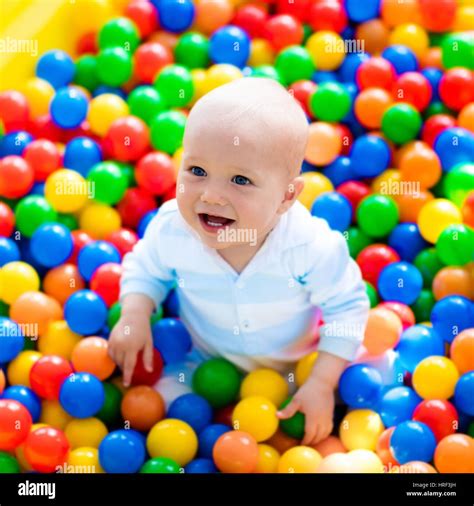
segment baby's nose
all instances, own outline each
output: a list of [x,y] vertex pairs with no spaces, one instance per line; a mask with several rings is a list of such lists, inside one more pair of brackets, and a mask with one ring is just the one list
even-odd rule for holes
[[217,188],[211,187],[207,187],[201,196],[201,201],[213,205],[226,205],[226,200],[223,194]]

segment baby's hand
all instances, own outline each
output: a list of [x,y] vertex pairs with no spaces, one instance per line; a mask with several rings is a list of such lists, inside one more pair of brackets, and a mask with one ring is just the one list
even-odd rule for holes
[[291,417],[298,411],[304,413],[305,417],[305,434],[301,444],[303,445],[312,446],[329,436],[333,428],[333,417],[335,402],[334,395],[334,391],[330,385],[318,379],[310,377],[299,389],[291,401],[283,410],[277,413],[280,419],[286,419]]

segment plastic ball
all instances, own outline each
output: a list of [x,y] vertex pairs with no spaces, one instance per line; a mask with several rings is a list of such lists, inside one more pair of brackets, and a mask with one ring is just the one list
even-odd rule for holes
[[339,382],[339,394],[344,403],[353,408],[372,408],[378,400],[382,385],[382,379],[380,373],[374,368],[364,364],[355,364],[347,367],[341,376]]
[[165,414],[165,407],[164,402],[160,394],[152,388],[148,386],[143,385],[130,388],[125,394],[122,400],[121,407],[122,417],[130,422],[130,426],[134,429],[141,431],[148,431],[158,422],[164,418]]
[[442,439],[436,448],[434,456],[434,464],[437,470],[441,473],[474,473],[474,468],[473,460],[474,454],[474,439],[465,434],[452,434]]
[[50,83],[43,79],[35,77],[32,77],[26,82],[22,88],[22,92],[28,103],[31,116],[35,118],[48,113],[50,101],[54,95],[55,91],[53,87]]
[[122,430],[124,429],[111,432],[103,439],[99,447],[99,459],[101,467],[108,473],[135,473],[139,471],[143,464],[146,457],[145,446],[139,434],[133,430]]
[[60,167],[62,158],[59,150],[54,143],[46,139],[38,139],[28,144],[23,153],[23,157],[30,165],[34,172],[35,181],[45,181],[49,175]]
[[165,153],[172,154],[181,146],[184,133],[184,129],[186,121],[184,114],[178,111],[165,111],[158,114],[150,123],[150,129],[151,143],[154,148],[159,151],[164,151]]
[[354,112],[359,122],[364,126],[368,128],[380,128],[384,112],[389,107],[393,100],[391,94],[387,91],[381,88],[374,88],[363,89],[357,96],[354,102]]
[[456,336],[464,330],[474,326],[474,309],[471,301],[464,297],[456,296],[448,296],[436,302],[431,313],[431,320],[436,331],[446,342],[451,343]]
[[308,142],[305,155],[305,160],[314,165],[326,165],[333,162],[341,152],[342,142],[341,136],[335,127],[329,123],[319,122],[310,124],[309,129],[309,133]]
[[110,126],[116,119],[127,116],[129,113],[129,109],[127,103],[121,98],[114,94],[108,93],[104,93],[94,98],[90,101],[87,119],[90,125],[91,130],[95,135],[104,136],[110,128]]
[[90,290],[80,290],[71,295],[65,304],[64,309],[65,318],[71,330],[79,334],[88,335],[94,334],[100,331],[106,321],[107,315],[107,308],[102,298]]
[[16,474],[21,472],[19,462],[11,455],[5,452],[0,452],[0,473]]
[[105,137],[104,142],[114,159],[126,162],[129,161],[134,161],[138,159],[148,150],[149,144],[149,134],[147,126],[142,120],[133,116],[127,116],[116,119],[110,126]]
[[[287,435],[298,440],[303,439],[305,431],[305,416],[303,412],[297,411],[294,415],[289,418],[284,419],[280,419],[280,427],[283,432]],[[279,411],[282,411],[292,401],[292,397],[288,397],[280,406]]]
[[95,203],[91,203],[80,212],[79,220],[80,228],[91,237],[100,240],[121,228],[121,216],[117,209],[105,204]]
[[[390,150],[387,142],[379,137],[372,135],[366,135],[358,138],[354,143],[350,152],[351,166],[353,173],[359,177],[371,177],[379,175],[388,167],[390,160]],[[371,160],[371,164],[367,164],[367,160]]]
[[454,394],[456,383],[459,378],[459,374],[453,362],[448,358],[441,356],[431,356],[422,360],[417,366],[414,371],[412,378],[413,387],[420,397],[428,400],[435,399],[444,400],[448,399]]
[[[458,206],[461,207],[465,201],[467,201],[468,197],[474,189],[474,164],[468,164],[461,164],[456,166],[447,174],[443,180],[443,184],[447,197]],[[469,222],[464,218],[465,223],[469,224]]]
[[396,262],[385,267],[380,274],[377,285],[379,293],[384,300],[396,301],[408,304],[413,303],[418,297],[421,292],[423,285],[423,280],[421,274],[416,267],[407,262]]
[[285,399],[288,395],[288,385],[282,376],[278,373],[270,369],[257,369],[246,376],[242,382],[240,390],[240,395],[242,399],[252,396],[258,396],[263,397],[272,402],[275,406],[279,406]]
[[184,360],[186,354],[190,351],[191,345],[191,339],[189,333],[180,320],[172,318],[164,318],[157,322],[152,328],[154,346],[160,351],[165,363],[176,363]]
[[60,304],[64,304],[70,295],[85,288],[85,283],[83,279],[80,275],[77,267],[71,264],[64,264],[49,270],[43,280],[43,289],[46,294],[56,299]]
[[138,185],[154,195],[160,196],[171,190],[176,183],[176,173],[170,156],[165,153],[159,152],[152,152],[141,158],[136,166],[135,173],[135,177]]
[[52,427],[41,427],[28,434],[24,444],[24,454],[28,462],[34,470],[44,473],[54,473],[65,463],[70,447],[65,435],[62,431]]
[[15,400],[5,399],[0,399],[0,450],[9,452],[19,446],[27,437],[32,425],[32,418],[26,407],[22,404]]
[[38,359],[30,369],[30,382],[32,390],[43,398],[50,400],[57,400],[59,397],[60,390],[63,383],[73,372],[71,365],[68,361],[61,357],[53,355],[47,355]]
[[456,267],[445,267],[438,271],[433,280],[432,291],[437,301],[445,297],[453,295],[460,295],[464,297],[473,299],[474,295],[471,276],[466,268]]
[[462,222],[462,218],[460,210],[451,202],[445,199],[435,199],[426,204],[421,210],[418,219],[418,224],[421,235],[428,241],[434,244],[438,239],[441,233],[450,225],[458,224]]
[[118,422],[120,418],[120,407],[122,396],[125,391],[121,378],[117,378],[112,382],[104,382],[103,384],[105,396],[104,404],[96,416],[106,424],[113,424]]
[[84,206],[88,198],[88,191],[85,180],[80,174],[73,170],[65,169],[61,169],[53,173],[47,178],[45,186],[45,196],[47,200],[57,212],[68,213],[77,211]]
[[352,215],[352,207],[347,198],[336,192],[329,192],[323,194],[316,198],[311,208],[311,214],[314,216],[325,219],[333,230],[337,230],[343,232],[349,227]]
[[170,106],[181,107],[189,103],[193,96],[194,92],[194,88],[191,74],[187,68],[181,65],[176,65],[169,65],[160,70],[154,81],[154,86],[159,93]]
[[425,144],[420,142],[415,142],[411,149],[406,150],[401,157],[399,166],[402,177],[402,181],[417,181],[422,189],[430,188],[438,182],[442,173],[440,161],[436,153],[429,147]]
[[233,412],[232,419],[234,428],[244,431],[254,437],[257,442],[265,441],[271,437],[276,431],[278,427],[278,419],[276,415],[276,409],[275,405],[264,397],[258,396],[249,396],[240,401],[236,406]]
[[34,180],[34,170],[28,161],[16,155],[9,155],[11,156],[6,156],[0,160],[0,196],[8,198],[18,198],[27,194],[32,188]]
[[442,167],[444,171],[450,171],[457,165],[463,163],[468,163],[472,162],[472,152],[474,148],[474,133],[473,133],[463,128],[456,127],[452,128],[447,128],[438,135],[434,143],[434,149],[440,159]]
[[436,439],[431,429],[424,423],[416,421],[405,421],[396,427],[390,439],[390,449],[394,457],[400,464],[404,464],[410,461],[417,460],[425,462],[430,462],[433,457],[436,445]]
[[250,473],[255,471],[257,467],[259,459],[259,452],[258,445],[254,438],[248,433],[238,430],[234,430],[221,435],[214,446],[213,453],[214,462],[219,470],[224,473]]
[[389,466],[398,465],[398,463],[391,453],[390,448],[390,439],[395,427],[391,427],[384,430],[377,441],[376,452],[383,464],[388,467]]
[[310,97],[309,105],[314,116],[318,118],[319,120],[332,122],[339,121],[346,116],[350,109],[351,105],[351,99],[349,93],[341,84],[334,82],[329,82],[325,83],[322,83]]
[[384,428],[381,418],[376,412],[365,409],[363,410],[356,410],[352,411],[345,416],[340,426],[339,432],[339,436],[345,448],[349,450],[362,449],[375,450],[378,439]]
[[50,111],[53,122],[58,126],[65,129],[74,128],[78,127],[86,118],[88,106],[87,98],[84,93],[73,87],[66,88],[63,88],[57,91],[52,100],[50,106]]
[[109,86],[121,86],[129,80],[133,72],[133,63],[132,58],[128,51],[120,47],[112,47],[101,50],[97,57],[97,74],[101,82]]
[[60,405],[59,401],[53,400],[44,400],[42,404],[42,410],[40,419],[40,423],[53,427],[60,430],[64,430],[67,425],[72,419],[72,418]]
[[39,59],[36,66],[36,76],[50,83],[56,89],[66,86],[73,80],[75,69],[74,63],[71,57],[66,52],[59,50],[52,50],[43,54]]
[[440,234],[436,242],[436,251],[439,258],[442,262],[448,265],[464,265],[470,262],[474,259],[474,231],[465,225],[459,224],[453,224],[445,228]]
[[444,351],[444,344],[442,339],[433,328],[422,325],[415,325],[404,330],[400,338],[397,348],[399,359],[405,369],[412,373],[420,361],[432,355],[443,355]]
[[[236,26],[229,25],[216,30],[211,37],[209,43],[209,54],[211,59],[218,64],[222,63],[231,64],[239,67],[243,67],[247,61],[250,53],[250,40],[246,32]],[[235,51],[236,44],[239,49]]]
[[459,379],[456,385],[454,396],[454,401],[455,405],[460,411],[469,415],[469,416],[473,416],[474,413],[474,409],[472,401],[474,389],[474,371],[470,371],[462,375]]
[[413,420],[425,423],[432,431],[435,436],[437,443],[445,437],[455,432],[459,419],[457,411],[451,403],[445,400],[432,399],[434,400],[424,400],[418,405],[413,413]]
[[109,21],[103,25],[98,34],[98,44],[100,49],[119,47],[123,47],[132,52],[134,52],[139,43],[139,35],[135,24],[127,18],[123,17],[119,17]]
[[48,267],[54,267],[63,263],[71,254],[73,247],[73,241],[69,229],[63,225],[59,224],[44,224],[37,228],[33,234],[31,240],[31,252],[34,259],[41,264]]
[[104,423],[97,418],[90,417],[92,418],[75,419],[70,421],[66,426],[64,430],[65,435],[70,444],[72,449],[84,447],[88,447],[97,449],[103,439],[107,436],[108,432],[107,428]]
[[[333,70],[338,68],[341,64],[345,57],[344,46],[343,40],[338,34],[331,31],[322,30],[314,33],[306,40],[305,46],[315,66],[320,70]],[[330,47],[330,52],[326,49]]]
[[397,206],[394,200],[388,196],[375,194],[369,196],[362,200],[357,209],[356,213],[359,226],[369,237],[382,237],[390,233],[397,223],[399,218],[399,214]]
[[71,450],[68,457],[64,472],[69,473],[69,472],[100,473],[104,472],[100,464],[98,450],[95,448],[85,446]]
[[3,393],[2,398],[5,399],[15,400],[25,406],[29,412],[32,418],[33,422],[36,422],[39,418],[41,410],[41,403],[39,398],[30,388],[20,385],[15,385],[7,387]]
[[104,400],[104,391],[101,382],[92,374],[79,372],[72,374],[66,378],[61,387],[59,399],[61,404],[65,411],[76,418],[87,418],[95,415],[99,411],[103,404]]
[[231,431],[231,429],[229,426],[222,424],[212,424],[204,428],[199,434],[199,456],[208,459],[212,459],[212,455],[214,446],[217,440],[225,433]]
[[148,124],[150,123],[154,116],[165,110],[165,104],[163,98],[156,89],[151,86],[139,86],[132,91],[127,98],[127,101],[130,108],[130,113],[141,119]]
[[0,326],[2,338],[0,342],[0,360],[2,363],[9,362],[19,355],[24,346],[24,338],[22,329],[16,322],[8,318],[0,317]]
[[386,391],[381,397],[377,406],[377,410],[381,417],[385,427],[392,427],[411,419],[415,409],[421,400],[411,388],[404,386],[399,386]]
[[460,67],[447,70],[445,74],[442,77],[439,84],[439,95],[444,104],[451,109],[458,111],[474,101],[474,77],[469,69]]
[[365,347],[370,355],[380,355],[398,344],[402,330],[402,324],[399,317],[394,313],[387,309],[378,307],[370,310],[364,337],[363,343]]
[[104,380],[112,374],[115,368],[115,364],[108,354],[108,345],[106,340],[98,337],[89,337],[80,341],[73,349],[71,357],[71,361],[75,371],[80,372],[86,372],[94,375],[100,380]]
[[473,353],[474,349],[474,329],[465,329],[456,336],[451,345],[450,350],[450,356],[460,374],[464,374],[474,369],[474,357]]
[[275,51],[279,51],[287,46],[298,45],[302,42],[304,35],[303,27],[299,20],[289,15],[281,13],[268,18],[263,26],[262,31],[265,38],[271,45]]
[[209,403],[202,397],[193,393],[189,393],[176,398],[170,405],[167,413],[167,417],[181,420],[189,424],[198,435],[206,426],[210,425],[212,418],[212,409]]
[[275,67],[283,82],[287,85],[303,79],[306,80],[310,79],[314,71],[315,67],[311,56],[308,50],[299,46],[290,46],[290,47],[283,49],[278,55],[275,61]]
[[278,473],[316,473],[322,460],[321,456],[317,451],[312,448],[304,446],[297,446],[286,451],[280,458],[277,468]]
[[2,395],[5,388],[6,382],[5,375],[3,371],[3,370],[0,369],[0,395]]
[[[161,474],[180,473],[181,469],[179,465],[173,460],[168,458],[162,457],[157,457],[147,461],[140,470],[140,473],[151,474]],[[192,461],[189,465],[190,465],[196,461]]]
[[381,125],[382,131],[388,139],[398,144],[403,144],[417,137],[421,127],[422,121],[418,111],[411,105],[407,103],[397,103],[388,107],[384,113]]
[[356,259],[364,279],[376,287],[381,271],[388,265],[399,261],[400,257],[394,249],[388,246],[381,244],[372,244],[374,245],[369,245],[361,250]]
[[450,69],[454,67],[465,67],[472,70],[473,68],[471,54],[472,56],[472,41],[468,32],[461,32],[455,33],[448,33],[443,39],[441,44],[442,58],[442,64],[446,69]]
[[20,261],[20,250],[14,241],[0,236],[0,267],[9,263],[12,262]]
[[120,255],[117,249],[111,244],[105,241],[93,241],[82,248],[78,256],[78,268],[81,275],[86,281],[90,281],[98,268],[106,264],[115,263],[120,263]]

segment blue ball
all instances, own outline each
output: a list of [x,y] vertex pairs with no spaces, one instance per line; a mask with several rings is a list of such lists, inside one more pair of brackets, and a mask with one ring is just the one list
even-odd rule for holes
[[382,271],[378,280],[377,286],[380,296],[386,301],[391,301],[400,302],[408,305],[413,303],[417,299],[421,292],[423,285],[422,275],[416,267],[407,262],[396,262],[386,266]]
[[212,424],[203,429],[198,436],[199,445],[198,448],[198,453],[199,457],[213,460],[213,449],[216,442],[222,435],[232,430],[232,428],[226,425],[222,424]]
[[216,30],[211,36],[209,50],[210,57],[214,63],[225,63],[234,65],[241,68],[245,66],[250,54],[250,40],[246,32],[237,26],[227,25]]
[[350,82],[355,83],[357,71],[359,67],[362,63],[370,58],[369,54],[361,52],[362,53],[352,53],[347,55],[338,70],[338,80],[346,83]]
[[145,462],[146,455],[145,448],[145,444],[141,438],[137,436],[137,432],[133,430],[126,430],[122,429],[111,432],[103,439],[99,446],[99,461],[102,468],[108,473],[137,473]]
[[352,21],[359,23],[373,19],[379,17],[380,5],[380,0],[366,0],[362,1],[358,0],[346,0],[345,5],[346,11],[349,18]]
[[26,407],[30,414],[34,424],[39,420],[41,412],[41,401],[37,394],[30,388],[22,385],[15,385],[7,388],[1,397],[5,399],[9,399],[14,400],[22,404]]
[[58,90],[51,101],[50,108],[51,117],[54,123],[60,127],[66,129],[76,128],[84,121],[87,115],[88,103],[86,96],[82,91],[74,88],[63,88]]
[[93,98],[103,94],[112,94],[116,95],[125,100],[127,99],[127,95],[125,91],[120,88],[116,88],[111,86],[105,85],[100,85],[94,90],[92,94]]
[[166,417],[182,420],[189,424],[194,430],[198,434],[206,427],[211,424],[213,413],[212,407],[206,399],[194,393],[191,393],[182,395],[174,400],[171,404]]
[[158,209],[147,212],[143,217],[142,217],[138,225],[137,232],[139,239],[143,237],[148,226],[151,221],[157,213]]
[[64,410],[72,416],[76,418],[84,418],[93,417],[102,408],[105,398],[104,388],[100,380],[95,376],[91,374],[83,372],[78,372],[70,375],[63,383],[60,390],[59,401]]
[[433,327],[443,340],[451,343],[458,334],[467,328],[474,327],[474,305],[468,298],[461,296],[453,295],[440,299],[433,307],[430,317]]
[[431,87],[432,92],[431,103],[435,102],[440,100],[439,91],[439,84],[441,79],[443,75],[443,71],[439,69],[431,67],[429,67],[422,70],[421,73],[428,81]]
[[474,371],[469,371],[460,377],[455,387],[454,402],[458,410],[471,416],[472,418],[474,415]]
[[80,274],[86,281],[90,281],[95,271],[102,265],[106,263],[120,263],[121,259],[120,254],[116,247],[107,241],[99,240],[97,241],[93,241],[87,244],[79,251],[77,264]]
[[421,251],[429,247],[429,243],[423,239],[419,231],[418,225],[414,223],[401,223],[396,226],[389,235],[388,241],[388,245],[395,250],[403,261],[412,262]]
[[103,160],[102,150],[98,143],[87,137],[76,137],[67,143],[65,147],[63,164],[65,168],[72,169],[79,173],[86,178],[90,170],[93,166]]
[[315,71],[312,76],[311,80],[316,83],[318,84],[326,82],[335,82],[339,79],[337,79],[337,75],[335,72],[327,71]]
[[346,197],[336,192],[327,192],[329,193],[324,193],[317,197],[312,206],[311,211],[312,215],[326,220],[331,229],[343,232],[348,229],[352,218],[352,206]]
[[423,325],[413,325],[402,332],[399,342],[396,349],[399,355],[399,359],[404,368],[409,372],[413,373],[416,367],[421,360],[433,355],[444,355],[444,345],[443,341],[434,328]]
[[380,373],[374,368],[365,364],[355,364],[346,368],[339,380],[339,393],[344,403],[353,408],[371,408],[377,403],[382,387],[382,379]]
[[407,72],[413,71],[417,71],[418,67],[418,62],[417,58],[415,54],[411,49],[406,46],[402,45],[391,45],[384,49],[381,55],[384,59],[390,62],[393,66],[397,74],[401,74]]
[[75,65],[71,57],[65,52],[61,50],[52,50],[43,54],[38,60],[36,68],[36,76],[49,82],[56,89],[67,85],[72,82],[75,72]]
[[416,460],[417,461],[429,462],[432,460],[436,446],[436,439],[431,429],[426,424],[416,421],[405,421],[395,427],[390,439],[390,450],[397,461],[401,464]]
[[474,150],[474,134],[463,128],[456,127],[446,129],[437,136],[434,145],[434,150],[440,159],[443,171],[449,171],[455,166],[462,163],[472,162]]
[[159,2],[158,15],[160,26],[165,30],[176,33],[185,31],[192,25],[195,14],[195,8],[193,3],[189,0],[163,0]]
[[23,333],[19,325],[11,319],[0,316],[0,364],[3,363],[9,362],[15,358],[23,349],[24,345],[24,338]]
[[373,135],[367,134],[356,139],[352,147],[350,154],[353,172],[358,178],[367,177],[373,177],[377,176],[387,169],[389,164],[391,155],[388,144],[385,140]]
[[108,312],[106,304],[100,296],[91,290],[79,290],[71,295],[67,300],[64,307],[64,315],[69,327],[72,331],[82,335],[93,335],[100,331],[106,322]]
[[45,223],[36,229],[31,238],[30,245],[30,250],[33,257],[37,262],[47,267],[54,267],[62,264],[68,259],[72,252],[74,244],[70,230],[64,225],[57,223]]
[[168,295],[163,304],[164,305],[165,313],[170,317],[179,317],[179,298],[176,290],[171,290]]
[[5,157],[9,155],[13,155],[22,156],[24,149],[34,140],[31,134],[25,131],[18,130],[13,132],[8,133],[0,137],[0,157]]
[[334,161],[323,169],[323,174],[331,180],[332,184],[336,187],[343,183],[354,179],[354,175],[352,170],[351,161],[349,157],[345,156],[338,156]]
[[422,400],[411,388],[404,386],[397,386],[386,391],[381,397],[376,410],[379,413],[386,428],[394,426],[411,419],[414,411],[417,406]]
[[37,195],[45,197],[44,196],[44,194],[45,182],[35,182],[29,194],[30,195]]
[[157,348],[166,364],[180,362],[184,360],[187,353],[190,351],[192,344],[191,336],[182,322],[183,321],[173,318],[163,318],[153,325],[152,331],[154,346]]
[[19,248],[14,240],[4,237],[0,237],[0,267],[10,262],[16,261],[20,261],[20,252]]
[[202,474],[217,473],[218,470],[214,463],[211,459],[198,458],[192,461],[186,465],[184,469],[185,473],[196,474]]

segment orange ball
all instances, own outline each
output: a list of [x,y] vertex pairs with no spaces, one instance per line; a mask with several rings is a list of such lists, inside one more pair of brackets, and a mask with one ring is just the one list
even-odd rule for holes
[[158,31],[151,35],[147,40],[147,42],[158,42],[166,47],[172,51],[174,51],[174,49],[177,44],[178,40],[178,36],[172,33],[165,31]]
[[421,210],[425,205],[427,203],[434,199],[434,197],[432,193],[426,190],[420,190],[419,192],[413,193],[404,193],[394,197],[398,206],[400,218],[400,222],[412,222],[416,223],[418,220],[418,216]]
[[74,348],[71,356],[71,360],[74,368],[77,372],[87,372],[94,375],[102,381],[108,378],[115,371],[115,364],[108,354],[108,341],[99,337],[87,337],[78,342]]
[[437,154],[429,145],[420,141],[412,143],[411,149],[406,150],[401,157],[399,167],[402,177],[402,181],[419,182],[422,189],[430,188],[436,184],[441,177],[442,171],[441,164]]
[[383,114],[393,101],[392,95],[387,91],[381,88],[374,87],[362,90],[355,99],[354,108],[354,112],[357,118],[362,125],[369,128],[380,128]]
[[474,191],[471,191],[466,198],[463,203],[462,208],[463,222],[473,228],[474,228]]
[[384,50],[387,45],[389,36],[389,30],[386,25],[379,19],[373,19],[358,25],[355,34],[356,39],[362,41],[364,50],[366,52],[373,55],[378,55]]
[[122,400],[121,407],[121,411],[123,419],[129,422],[132,428],[141,431],[148,431],[158,422],[164,418],[166,410],[164,402],[160,394],[151,387],[143,385],[130,388],[125,394]]
[[440,47],[432,47],[427,49],[427,51],[421,56],[420,61],[420,65],[422,69],[427,68],[436,68],[440,70],[444,70],[442,62],[442,52]]
[[200,0],[195,3],[196,13],[192,30],[196,30],[205,34],[210,34],[222,26],[229,24],[234,15],[234,8],[232,2],[229,0]]
[[458,121],[458,126],[466,129],[474,133],[474,103],[472,102],[464,106],[459,113],[457,123]]
[[10,308],[10,317],[22,326],[23,333],[29,337],[37,337],[42,335],[47,329],[50,322],[57,320],[62,320],[63,316],[62,308],[57,300],[39,291],[30,291],[24,293],[14,301]]
[[3,392],[6,385],[6,381],[4,373],[2,369],[0,369],[0,394],[1,396]]
[[289,449],[299,444],[299,441],[297,439],[293,438],[285,433],[279,428],[277,431],[266,443],[273,447],[281,454],[285,453]]
[[474,328],[469,328],[461,332],[453,341],[450,348],[450,356],[461,376],[462,375],[474,369]]
[[377,442],[376,448],[376,452],[385,466],[391,467],[399,465],[398,461],[395,459],[390,450],[390,439],[395,427],[391,427],[384,430],[380,436]]
[[85,283],[79,272],[77,266],[70,264],[65,264],[56,267],[48,271],[43,280],[43,288],[44,292],[57,300],[60,304],[64,304],[69,297],[74,293],[85,288]]
[[338,437],[330,435],[325,439],[312,446],[312,448],[316,450],[323,458],[329,455],[336,453],[346,453],[346,449]]
[[381,9],[381,18],[387,26],[392,27],[402,24],[411,23],[421,24],[421,13],[419,7],[418,0],[382,0]]
[[238,430],[234,430],[221,435],[213,447],[213,456],[215,464],[220,471],[226,473],[251,473],[256,469],[259,458],[259,451],[257,442],[250,434]]
[[452,266],[448,266],[438,271],[433,280],[432,289],[435,299],[439,300],[444,297],[452,295],[460,295],[472,299],[474,298],[474,286],[469,272],[465,268]]
[[363,344],[370,355],[380,355],[386,351],[393,348],[398,342],[403,328],[401,320],[394,312],[384,308],[376,308],[370,310],[366,329]]
[[442,439],[437,446],[434,455],[434,464],[439,473],[474,473],[474,439],[467,435],[458,433],[449,435]]
[[330,164],[340,153],[342,146],[342,140],[341,135],[335,126],[329,123],[321,122],[315,122],[309,125],[309,129],[308,142],[305,155],[305,159],[310,163],[319,166]]

